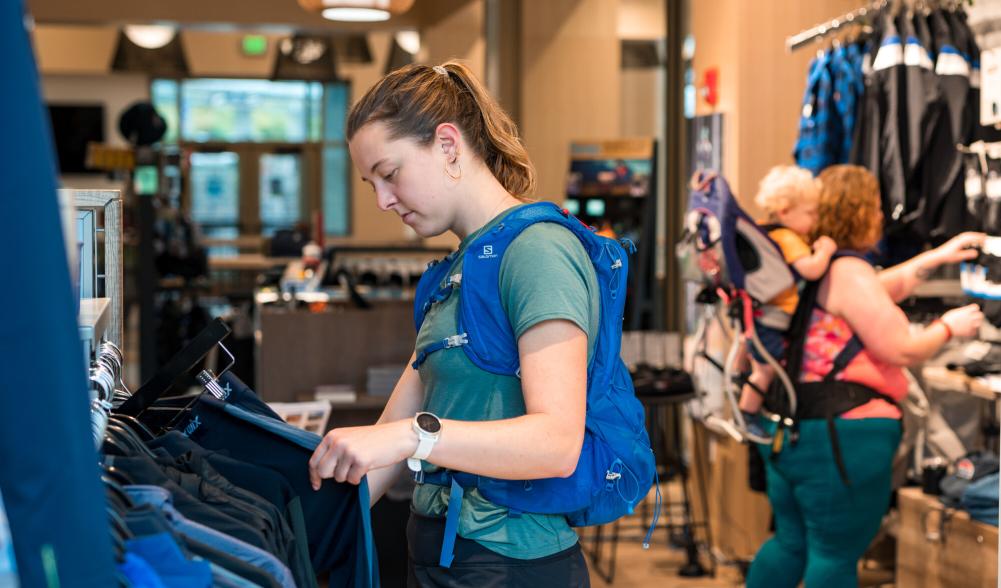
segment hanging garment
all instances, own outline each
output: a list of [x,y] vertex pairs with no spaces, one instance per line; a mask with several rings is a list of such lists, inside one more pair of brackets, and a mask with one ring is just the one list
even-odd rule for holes
[[855,125],[850,162],[867,168],[882,185],[881,157],[882,155],[881,140],[882,118],[884,109],[881,99],[882,94],[880,81],[873,73],[873,63],[882,38],[877,31],[872,36],[861,51],[863,90],[858,108],[858,118]]
[[839,144],[830,146],[830,150],[835,154],[833,163],[847,163],[850,158],[858,107],[864,88],[861,71],[851,54],[852,49],[857,55],[858,49],[854,44],[847,47],[839,47],[833,50],[830,65],[834,91],[832,97],[833,104],[837,114],[835,139],[839,140]]
[[129,551],[146,561],[154,570],[164,585],[168,588],[209,588],[212,584],[212,577],[210,565],[204,561],[189,561],[184,555],[170,536],[166,534],[160,534],[128,540],[127,546]]
[[295,538],[294,544],[289,550],[289,564],[299,588],[316,588],[316,578],[309,559],[308,543],[300,500],[289,484],[280,474],[269,469],[238,461],[219,453],[205,450],[179,432],[172,431],[148,443],[153,450],[163,449],[172,455],[178,468],[187,471],[201,472],[208,464],[228,481],[265,499],[282,511],[283,517],[290,527]]
[[831,74],[829,70],[830,54],[825,52],[812,61],[809,69],[807,86],[802,105],[799,127],[799,134],[793,155],[798,165],[809,170],[815,175],[828,166],[836,162],[840,147],[839,127],[835,126],[837,114],[832,107],[833,87]]
[[122,470],[132,480],[138,484],[159,486],[169,491],[173,498],[174,507],[186,517],[238,539],[263,550],[270,551],[274,549],[274,544],[267,532],[265,524],[251,513],[247,513],[225,496],[208,487],[203,490],[196,487],[194,495],[170,479],[154,461],[145,456],[137,456],[128,457],[110,456],[105,459],[109,466]]
[[918,220],[915,232],[934,242],[941,242],[963,231],[970,224],[964,201],[963,171],[962,156],[955,146],[968,139],[969,133],[968,125],[967,100],[970,90],[970,64],[955,45],[948,21],[943,11],[937,10],[931,13],[928,18],[937,52],[934,70],[941,90],[944,110],[935,127],[925,155],[928,164],[923,167],[922,184],[925,205],[922,217]]
[[166,588],[166,587],[153,567],[144,559],[132,553],[127,552],[122,562],[117,565],[117,569],[128,580],[129,584],[132,588]]
[[207,463],[199,461],[197,469],[189,460],[176,460],[165,450],[157,450],[155,453],[157,462],[164,466],[166,473],[183,487],[192,488],[196,483],[200,486],[209,486],[225,494],[245,511],[262,521],[269,535],[273,537],[276,549],[272,552],[286,562],[290,561],[292,553],[296,553],[295,536],[277,507],[266,500],[231,483]]
[[278,472],[289,482],[300,498],[305,519],[311,559],[317,573],[331,572],[330,586],[378,586],[378,581],[374,548],[372,544],[367,481],[358,486],[326,480],[319,491],[313,491],[308,478],[308,461],[321,438],[271,418],[268,430],[252,419],[254,415],[271,415],[275,414],[259,398],[234,376],[226,374],[219,382],[228,395],[225,402],[203,393],[175,428],[206,449],[226,452],[229,457]]
[[[905,125],[897,129],[901,136],[902,153],[904,157],[905,196],[903,212],[895,219],[899,238],[911,238],[915,236],[922,241],[927,240],[927,209],[929,205],[928,184],[925,178],[928,173],[927,166],[938,165],[926,157],[943,114],[944,102],[934,70],[934,63],[928,47],[921,44],[914,26],[916,21],[903,12],[897,18],[901,40],[904,44],[904,92],[902,103],[905,107],[904,117]],[[918,24],[927,25],[923,19],[918,19]]]
[[0,398],[0,484],[21,587],[56,585],[101,588],[116,585],[112,542],[97,469],[98,458],[91,429],[88,391],[74,295],[60,219],[52,135],[39,84],[38,68],[33,55],[24,1],[16,0],[0,2],[0,53],[4,55],[5,89],[0,95],[0,127],[7,139],[0,146],[0,167],[4,181],[2,229],[6,245],[2,262],[3,274],[18,284],[4,289],[0,361],[5,377]]
[[878,122],[878,126],[869,121],[868,131],[863,138],[865,145],[860,147],[861,163],[876,174],[880,182],[885,226],[888,230],[900,221],[905,209],[906,184],[905,179],[905,158],[909,150],[898,130],[907,128],[906,118],[904,48],[892,18],[886,15],[882,19],[883,36],[872,64],[872,73],[867,80],[866,113]]
[[139,504],[147,504],[161,511],[177,531],[186,536],[193,538],[223,551],[264,570],[277,579],[283,588],[295,588],[296,584],[290,571],[285,564],[269,552],[256,548],[210,528],[187,519],[173,508],[171,494],[164,489],[156,486],[137,485],[124,487],[129,496]]
[[140,537],[164,533],[170,535],[181,551],[189,556],[198,556],[239,576],[246,579],[263,588],[281,588],[276,579],[266,572],[229,554],[189,537],[183,536],[175,530],[162,512],[149,505],[136,505],[129,511],[123,517],[130,531]]
[[976,34],[971,30],[966,12],[962,10],[945,12],[949,23],[956,46],[970,64],[970,89],[967,99],[966,113],[969,118],[967,122],[970,137],[962,143],[967,144],[977,141],[993,142],[1001,141],[1001,131],[992,126],[984,126],[980,124],[980,49],[976,41]]

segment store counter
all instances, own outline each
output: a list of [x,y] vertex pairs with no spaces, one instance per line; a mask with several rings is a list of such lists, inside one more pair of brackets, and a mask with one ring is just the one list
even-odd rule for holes
[[900,514],[900,525],[897,537],[896,585],[909,588],[995,588],[998,584],[998,528],[971,519],[965,511],[947,508],[934,496],[924,494],[920,488],[903,488],[898,491],[898,506]]

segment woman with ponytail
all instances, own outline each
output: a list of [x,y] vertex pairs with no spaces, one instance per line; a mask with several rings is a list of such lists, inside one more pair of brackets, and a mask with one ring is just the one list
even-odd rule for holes
[[[498,277],[499,299],[517,341],[521,377],[493,374],[474,365],[459,346],[418,357],[418,353],[456,335],[463,259],[468,246],[529,200],[535,185],[534,169],[513,122],[464,64],[452,61],[439,66],[411,65],[388,74],[363,96],[348,116],[347,133],[352,161],[374,192],[375,203],[382,211],[394,213],[424,238],[452,231],[462,243],[447,260],[454,293],[429,309],[417,335],[412,363],[400,378],[377,424],[369,426],[335,429],[326,435],[310,461],[310,478],[317,489],[326,477],[358,484],[366,474],[373,502],[410,466],[422,476],[444,469],[504,480],[528,480],[571,476],[578,462],[584,435],[587,368],[599,326],[600,295],[594,269],[580,241],[567,228],[551,223],[532,224],[513,240],[502,257]],[[461,499],[451,566],[441,566],[450,488],[420,483],[415,490],[408,529],[409,586],[589,586],[588,572],[576,534],[563,516],[517,513],[490,502],[473,487]],[[489,251],[468,251],[468,255],[491,255]]]

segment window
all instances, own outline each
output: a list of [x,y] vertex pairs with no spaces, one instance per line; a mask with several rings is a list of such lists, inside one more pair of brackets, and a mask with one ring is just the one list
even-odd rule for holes
[[[186,143],[192,150],[188,201],[193,219],[204,227],[207,234],[223,237],[259,229],[266,236],[307,219],[314,208],[322,208],[326,235],[346,235],[349,231],[349,163],[344,127],[349,101],[349,89],[346,83],[205,78],[182,80],[153,80],[151,87],[152,102],[168,124],[166,143]],[[199,154],[199,144],[212,144]],[[241,206],[241,199],[251,199],[248,206]]]

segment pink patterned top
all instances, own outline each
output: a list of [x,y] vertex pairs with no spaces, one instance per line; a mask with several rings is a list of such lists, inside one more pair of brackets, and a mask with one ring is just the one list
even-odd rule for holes
[[[813,311],[805,343],[801,377],[802,382],[820,382],[832,368],[833,360],[854,335],[845,320],[817,307]],[[864,348],[835,379],[865,385],[886,395],[898,402],[902,401],[907,395],[908,382],[901,367],[881,362],[874,357]],[[852,419],[869,418],[901,418],[901,410],[888,401],[876,399],[843,414],[842,418]]]

